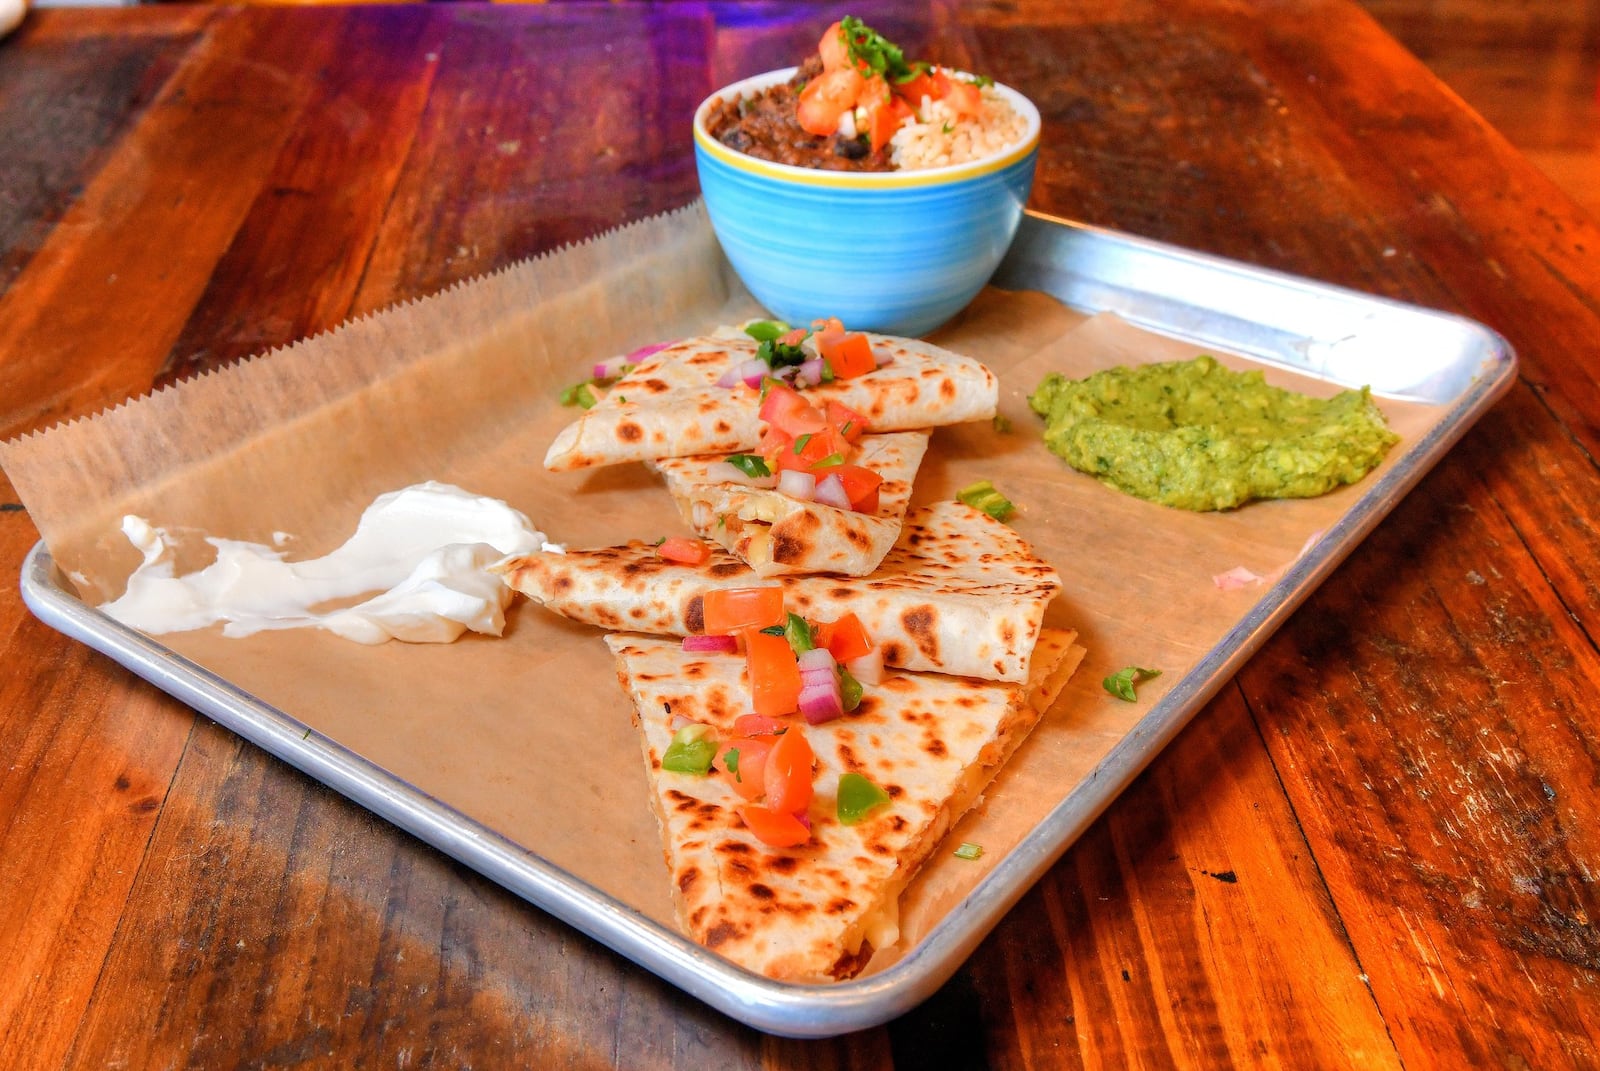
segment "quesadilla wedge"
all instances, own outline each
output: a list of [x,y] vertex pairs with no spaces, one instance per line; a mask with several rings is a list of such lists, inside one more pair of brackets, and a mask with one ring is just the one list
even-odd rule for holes
[[711,480],[706,472],[722,455],[663,459],[650,463],[664,478],[683,518],[698,534],[727,548],[762,577],[793,573],[830,573],[860,578],[873,572],[897,541],[911,493],[912,483],[928,443],[927,431],[862,436],[853,462],[881,477],[876,513],[869,513],[793,498],[778,490]]
[[[547,470],[562,471],[626,462],[753,449],[760,441],[759,390],[741,383],[722,388],[717,381],[755,357],[760,344],[736,328],[675,343],[647,356],[613,384],[607,395],[559,433],[544,458]],[[880,365],[860,375],[807,388],[804,393],[817,406],[833,400],[864,416],[873,432],[899,431],[992,418],[998,401],[998,380],[982,363],[919,340],[867,334]]]
[[[810,837],[796,847],[774,847],[754,834],[741,814],[751,796],[737,792],[727,767],[739,765],[719,743],[715,768],[708,774],[677,772],[662,765],[677,728],[695,722],[723,743],[738,743],[734,720],[748,710],[741,655],[685,653],[677,640],[610,634],[605,640],[617,658],[619,680],[633,702],[680,927],[695,941],[755,973],[793,982],[828,982],[857,974],[875,952],[898,941],[898,895],[1050,706],[1084,654],[1073,633],[1049,630],[1041,635],[1028,682],[1002,684],[935,675],[894,674],[870,689],[855,713],[816,726],[792,717],[786,732],[802,731],[815,759],[810,803],[804,809]],[[864,777],[888,798],[847,824],[840,817],[841,776]]]
[[[809,620],[834,620],[853,612],[882,651],[886,665],[1017,683],[1029,679],[1029,660],[1048,604],[1062,587],[1058,575],[1012,528],[961,502],[941,501],[908,512],[899,540],[873,576],[856,580],[816,575],[779,577],[789,607]],[[511,559],[495,567],[505,583],[555,613],[607,629],[680,636],[703,631],[702,598],[708,590],[749,586],[761,581],[748,566],[718,549],[698,566],[662,560],[651,543],[636,541],[619,546],[562,553],[539,552]]]

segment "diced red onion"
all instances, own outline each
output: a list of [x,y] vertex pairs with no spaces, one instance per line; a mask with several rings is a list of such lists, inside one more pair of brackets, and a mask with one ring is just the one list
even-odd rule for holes
[[794,816],[806,830],[811,830],[811,821],[808,813],[804,811],[795,812]]
[[796,382],[804,386],[816,386],[822,382],[823,362],[821,358],[812,358],[797,366]]
[[791,498],[802,501],[811,501],[816,485],[816,477],[810,473],[799,470],[789,469],[781,471],[777,479],[777,488],[779,492]]
[[837,686],[830,690],[822,687],[809,690],[803,688],[799,698],[799,711],[808,724],[815,725],[836,719],[843,716],[842,700]]
[[594,364],[592,372],[594,379],[610,379],[620,375],[624,367],[630,363],[629,358],[619,356]]
[[818,724],[843,716],[843,711],[840,681],[835,662],[830,652],[824,648],[815,648],[797,657],[802,685],[799,697],[799,710],[809,724]]
[[731,635],[712,635],[693,634],[683,637],[682,650],[686,652],[708,652],[733,654],[737,652],[737,638]]
[[757,488],[771,488],[779,486],[781,479],[777,476],[756,477],[749,475],[733,464],[724,459],[708,464],[706,472],[707,480],[718,483],[729,482]]
[[717,382],[717,386],[730,389],[742,383],[752,387],[759,387],[761,380],[769,371],[767,364],[758,358],[750,358],[724,372]]
[[842,509],[849,510],[852,506],[842,481],[837,474],[830,474],[818,482],[812,497],[814,501]]
[[881,348],[873,348],[876,359],[876,367],[882,367],[888,365],[892,359],[891,355],[886,352]]
[[625,359],[627,363],[636,364],[673,344],[665,341],[643,346],[629,353]]
[[845,668],[857,681],[864,685],[877,685],[882,683],[885,675],[882,646],[874,645],[867,653],[845,662]]

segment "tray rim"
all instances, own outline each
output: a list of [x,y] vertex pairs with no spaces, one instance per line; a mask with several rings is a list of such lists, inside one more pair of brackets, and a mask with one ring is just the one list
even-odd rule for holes
[[1406,450],[1197,663],[1101,758],[1088,775],[904,956],[877,974],[828,986],[774,981],[741,968],[388,772],[368,759],[82,601],[66,584],[41,539],[24,559],[19,582],[25,603],[42,622],[98,651],[231,731],[723,1013],[760,1030],[788,1037],[821,1038],[878,1025],[910,1010],[946,982],[1002,918],[1320,584],[1514,382],[1518,360],[1510,344],[1494,330],[1469,318],[1031,211],[1022,224],[1029,229],[1061,227],[1095,241],[1111,242],[1221,273],[1242,275],[1312,293],[1452,322],[1481,337],[1487,357],[1469,385],[1445,406],[1441,420]]

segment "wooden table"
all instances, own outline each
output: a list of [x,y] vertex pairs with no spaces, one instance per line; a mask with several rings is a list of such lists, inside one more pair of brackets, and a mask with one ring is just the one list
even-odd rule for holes
[[[1013,3],[875,5],[870,19],[917,53],[1001,75],[1040,103],[1046,126],[1033,205],[1045,211],[1468,315],[1507,335],[1524,362],[1515,387],[999,926],[956,977],[921,1008],[886,1027],[823,1043],[776,1040],[740,1027],[254,749],[29,616],[11,582],[0,593],[0,1046],[10,1066],[1053,1067],[1272,1065],[1538,1068],[1596,1066],[1600,1026],[1600,723],[1600,538],[1591,522],[1600,482],[1600,230],[1345,0],[1019,0]],[[833,5],[599,5],[77,10],[37,12],[0,52],[0,434],[39,428],[646,214],[687,203],[697,192],[686,126],[694,104],[716,84],[788,61],[811,45]],[[0,571],[13,577],[37,533],[9,485],[0,481]]]

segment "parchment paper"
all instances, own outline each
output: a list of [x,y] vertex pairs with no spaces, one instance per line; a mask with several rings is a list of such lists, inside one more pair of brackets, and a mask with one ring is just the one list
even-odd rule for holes
[[[663,487],[639,465],[551,475],[540,462],[555,432],[577,412],[557,405],[560,387],[586,377],[594,360],[762,313],[723,261],[702,208],[695,204],[160,392],[101,415],[0,445],[2,464],[58,562],[90,604],[118,595],[138,559],[117,527],[129,511],[172,531],[193,530],[179,563],[198,568],[210,557],[200,534],[269,542],[275,531],[296,535],[290,557],[317,556],[341,543],[375,495],[430,478],[507,500],[555,540],[580,548],[685,532]],[[1077,629],[1089,655],[1059,701],[902,900],[903,942],[874,960],[874,971],[901,955],[966,894],[1251,607],[1271,583],[1222,592],[1212,577],[1238,565],[1265,576],[1283,568],[1352,504],[1361,485],[1312,500],[1253,504],[1230,514],[1194,514],[1138,501],[1072,471],[1045,450],[1025,396],[1050,369],[1077,376],[1118,364],[1191,358],[1198,350],[1103,315],[1088,320],[1043,294],[989,290],[933,340],[986,362],[998,373],[1009,434],[985,422],[937,430],[916,482],[915,503],[942,498],[986,477],[1021,508],[1013,524],[1065,578],[1046,624]],[[668,878],[627,702],[599,633],[518,602],[503,639],[470,636],[454,644],[361,646],[321,632],[268,633],[230,641],[215,630],[165,636],[167,646],[649,916],[672,925]],[[1412,442],[1444,415],[1438,407],[1381,401],[1392,427]],[[1131,663],[1163,670],[1130,705],[1103,691],[1101,678]],[[1338,388],[1265,366],[1268,381],[1323,396]],[[949,849],[964,839],[986,849],[975,863],[954,858]],[[1248,359],[1217,353],[1230,367],[1253,367]]]

